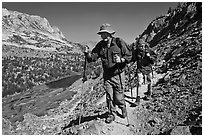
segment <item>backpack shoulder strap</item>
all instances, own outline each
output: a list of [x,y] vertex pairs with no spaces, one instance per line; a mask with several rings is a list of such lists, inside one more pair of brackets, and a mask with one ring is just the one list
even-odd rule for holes
[[121,43],[120,38],[117,37],[116,39],[116,43],[120,49],[122,47]]
[[[116,39],[116,43],[120,49],[121,47],[122,49],[121,40],[118,36]],[[126,44],[126,48],[130,51],[132,51],[132,47],[130,45]]]

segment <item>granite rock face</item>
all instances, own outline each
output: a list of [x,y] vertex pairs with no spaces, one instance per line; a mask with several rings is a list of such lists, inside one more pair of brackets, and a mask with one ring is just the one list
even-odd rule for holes
[[[52,36],[57,38],[60,40],[66,39],[65,38],[61,31],[55,26],[51,26],[46,18],[43,18],[39,16],[34,15],[30,15],[22,13],[15,11],[11,11],[4,8],[2,10],[2,24],[3,32],[7,32],[7,36],[8,34],[12,35],[13,33],[16,34],[20,34],[25,37],[26,37],[30,36],[28,34],[34,35],[34,31],[36,33],[44,34],[51,37]],[[6,37],[5,38],[6,40]]]
[[191,128],[196,126],[198,130],[202,128],[202,3],[185,3],[181,6],[179,4],[177,8],[169,10],[167,14],[159,17],[152,21],[144,32],[140,35],[139,39],[142,39],[146,42],[156,51],[157,55],[157,61],[155,64],[155,72],[165,75],[153,88],[152,102],[148,104],[150,109],[156,112],[164,113],[166,116],[166,120],[170,118],[169,122],[166,122],[160,130],[160,134],[169,133],[173,128],[175,132],[175,130],[181,127],[175,128],[176,125],[190,126],[190,130],[193,135],[193,131],[194,131],[198,134],[203,132],[201,129],[198,133],[196,129],[192,131]]

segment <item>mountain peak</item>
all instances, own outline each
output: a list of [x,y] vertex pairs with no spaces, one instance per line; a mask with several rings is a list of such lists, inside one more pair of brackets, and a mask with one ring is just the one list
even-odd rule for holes
[[2,8],[2,16],[9,16],[10,14],[10,13],[6,8]]
[[63,34],[58,27],[54,26],[51,26],[47,19],[36,15],[30,15],[22,13],[15,11],[11,11],[5,8],[2,8],[2,14],[3,12],[2,21],[3,42],[4,45],[9,44],[22,47],[23,46],[29,48],[48,50],[57,50],[57,48],[63,47],[73,47],[68,42]]

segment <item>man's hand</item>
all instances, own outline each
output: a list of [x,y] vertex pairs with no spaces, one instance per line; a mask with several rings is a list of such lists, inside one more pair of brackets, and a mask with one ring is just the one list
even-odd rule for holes
[[86,45],[84,49],[84,53],[88,53],[89,49],[90,48]]
[[121,56],[116,55],[115,54],[114,59],[116,63],[120,63],[125,62],[125,59],[120,57]]
[[145,54],[149,57],[150,57],[150,54],[149,53]]

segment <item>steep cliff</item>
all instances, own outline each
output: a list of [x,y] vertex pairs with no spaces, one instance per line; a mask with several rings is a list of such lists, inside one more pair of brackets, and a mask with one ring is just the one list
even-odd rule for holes
[[202,3],[185,3],[181,6],[179,4],[177,8],[169,10],[167,14],[159,17],[152,21],[147,28],[139,37],[139,39],[142,39],[148,43],[156,51],[157,55],[157,61],[155,65],[155,72],[159,73],[164,75],[153,88],[152,102],[148,104],[149,109],[155,112],[161,112],[160,114],[164,115],[164,118],[159,118],[161,119],[169,121],[162,125],[159,134],[166,134],[171,133],[172,129],[179,125],[186,126],[190,126],[190,130],[195,133],[202,133],[201,126],[202,128]]

